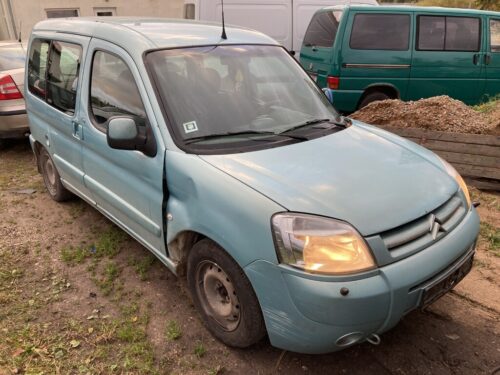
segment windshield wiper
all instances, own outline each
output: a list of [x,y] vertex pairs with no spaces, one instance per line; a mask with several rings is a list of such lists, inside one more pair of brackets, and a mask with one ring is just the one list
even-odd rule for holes
[[[294,126],[290,128],[279,133],[278,134],[286,135],[290,135],[288,133],[298,129],[310,126],[319,124],[326,123],[336,126],[345,127],[347,127],[349,124],[344,117],[341,117],[340,121],[338,121],[326,118],[320,119],[312,119],[300,124]],[[331,127],[328,127],[324,129],[328,129]]]
[[197,142],[202,141],[229,136],[248,135],[261,135],[278,136],[285,137],[302,140],[308,140],[308,137],[299,136],[277,133],[270,131],[246,130],[242,131],[239,131],[213,134],[195,137],[189,138],[183,141],[185,144],[189,144]]

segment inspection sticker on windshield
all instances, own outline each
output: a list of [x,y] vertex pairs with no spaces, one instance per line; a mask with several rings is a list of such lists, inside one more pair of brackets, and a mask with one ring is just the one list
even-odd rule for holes
[[198,127],[197,126],[196,121],[192,121],[190,122],[184,123],[183,126],[184,130],[186,134],[198,131]]

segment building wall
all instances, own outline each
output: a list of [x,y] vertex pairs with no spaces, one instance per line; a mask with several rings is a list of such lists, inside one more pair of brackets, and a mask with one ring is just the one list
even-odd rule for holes
[[[32,28],[36,23],[47,18],[46,9],[78,9],[79,16],[94,16],[96,8],[115,8],[117,16],[149,16],[173,18],[179,18],[183,16],[183,10],[184,0],[0,0],[0,2],[10,2],[17,31],[21,30],[23,40],[28,39]],[[0,38],[6,38],[0,35]]]

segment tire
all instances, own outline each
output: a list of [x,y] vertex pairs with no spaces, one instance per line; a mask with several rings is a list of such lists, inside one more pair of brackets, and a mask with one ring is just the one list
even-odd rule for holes
[[39,155],[40,170],[41,170],[45,186],[50,196],[54,201],[61,202],[65,201],[73,197],[73,194],[64,187],[61,182],[60,176],[52,159],[46,149],[42,148]]
[[358,107],[358,109],[360,109],[364,107],[370,103],[376,101],[391,99],[388,95],[382,92],[373,92],[369,94],[368,94],[363,98]]
[[188,257],[187,272],[188,286],[195,306],[200,314],[204,324],[213,336],[228,346],[242,348],[250,346],[260,341],[266,334],[264,322],[258,301],[250,282],[241,268],[220,246],[208,239],[203,239],[193,246]]

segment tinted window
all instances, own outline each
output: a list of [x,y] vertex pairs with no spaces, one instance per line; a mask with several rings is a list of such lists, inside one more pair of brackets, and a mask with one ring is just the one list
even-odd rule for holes
[[52,9],[50,10],[46,10],[47,18],[56,18],[73,17],[77,17],[78,15],[78,10],[76,9]]
[[49,64],[47,76],[47,103],[68,114],[73,114],[75,109],[76,94],[82,49],[77,45],[64,42],[53,41],[49,57]]
[[15,69],[24,67],[26,57],[26,53],[20,44],[18,45],[8,45],[0,48],[0,71],[7,70]]
[[495,19],[491,19],[490,22],[490,50],[493,52],[500,52],[500,20]]
[[354,49],[387,50],[408,50],[409,45],[410,15],[393,14],[395,15],[383,14],[357,14],[354,19],[349,46]]
[[307,46],[332,47],[334,42],[338,27],[342,12],[322,12],[316,14],[312,19],[305,34],[303,43]]
[[418,36],[417,49],[422,50],[455,51],[478,51],[480,46],[480,21],[478,18],[464,17],[426,16],[418,16]]
[[38,39],[35,39],[32,43],[30,53],[28,68],[28,88],[31,93],[45,100],[46,88],[46,72],[50,42]]
[[137,125],[142,126],[146,125],[146,116],[143,104],[132,74],[125,62],[116,56],[102,51],[98,51],[94,55],[92,70],[90,102],[95,125],[104,132],[107,121],[114,116],[121,116],[126,115],[134,118]]

